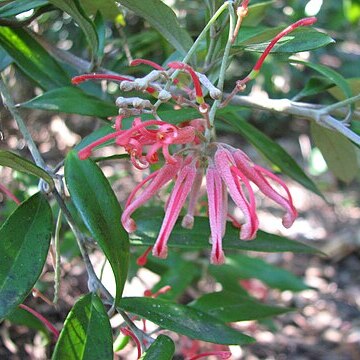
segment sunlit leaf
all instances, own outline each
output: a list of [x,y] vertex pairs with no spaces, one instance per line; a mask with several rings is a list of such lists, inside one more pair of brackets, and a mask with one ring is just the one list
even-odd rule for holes
[[105,309],[101,301],[97,295],[91,293],[84,296],[77,301],[65,320],[64,327],[61,332],[51,360],[75,359],[80,360],[96,359],[107,360],[113,360],[112,341],[112,335],[110,323]]

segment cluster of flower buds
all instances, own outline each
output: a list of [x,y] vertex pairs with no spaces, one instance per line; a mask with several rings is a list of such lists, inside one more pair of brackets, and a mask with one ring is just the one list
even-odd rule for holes
[[[159,161],[165,161],[161,168],[152,172],[139,184],[134,188],[126,202],[121,220],[124,227],[129,233],[136,231],[136,223],[132,216],[135,210],[142,206],[170,182],[175,182],[165,206],[165,216],[157,239],[152,249],[153,255],[163,258],[167,256],[167,243],[177,219],[188,198],[187,212],[182,221],[182,226],[189,229],[193,227],[199,197],[201,193],[203,180],[205,176],[212,249],[210,261],[214,264],[221,264],[225,261],[222,245],[227,219],[232,217],[228,215],[228,192],[236,205],[243,212],[243,222],[240,233],[240,240],[250,240],[255,238],[259,225],[252,182],[260,191],[284,209],[283,226],[287,228],[292,225],[297,215],[289,190],[281,179],[268,170],[253,163],[245,153],[226,144],[213,141],[204,135],[209,128],[208,112],[210,105],[205,101],[203,87],[207,89],[210,98],[222,101],[223,93],[213,85],[205,75],[197,72],[188,64],[180,62],[169,62],[167,69],[148,60],[138,59],[131,62],[132,67],[140,64],[152,66],[153,70],[144,77],[135,79],[114,75],[88,74],[75,77],[72,83],[77,84],[90,79],[101,79],[118,81],[121,91],[138,91],[149,94],[157,99],[157,103],[173,101],[176,106],[191,106],[199,110],[199,118],[176,125],[162,121],[156,112],[157,106],[149,100],[138,97],[119,97],[116,102],[120,109],[114,124],[114,132],[99,139],[79,151],[80,160],[88,158],[96,147],[112,140],[128,152],[132,163],[135,167],[142,170]],[[258,74],[264,60],[278,40],[299,26],[312,25],[316,18],[307,18],[299,21],[280,32],[270,43],[248,76],[238,82],[230,97]],[[194,87],[183,86],[177,77],[179,72],[186,72],[190,77]],[[238,13],[239,21],[246,15],[248,1],[244,1]],[[123,129],[123,118],[135,117],[129,129]],[[142,121],[141,115],[150,113],[154,116],[153,120]],[[145,264],[150,249],[139,259],[139,264]],[[184,92],[186,97],[177,95],[174,88]]]

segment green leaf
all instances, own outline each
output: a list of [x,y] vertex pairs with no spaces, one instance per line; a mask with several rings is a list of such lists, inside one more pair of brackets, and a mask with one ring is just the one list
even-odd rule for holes
[[[359,94],[360,92],[360,78],[349,78],[351,79],[346,79],[347,83],[348,83],[351,90],[352,94]],[[346,97],[338,86],[332,87],[334,88],[329,89],[329,93],[333,96],[338,100],[341,101],[346,99]],[[355,104],[355,105],[358,109],[360,106],[360,100],[358,100]]]
[[165,335],[159,335],[152,345],[148,348],[141,359],[144,360],[169,360],[173,359],[173,357],[175,350],[175,345],[171,338]]
[[[227,267],[232,274],[238,281],[241,279],[248,279],[255,278],[260,280],[267,285],[272,288],[280,289],[281,291],[290,290],[295,292],[310,289],[302,280],[288,271],[269,264],[262,259],[240,254],[227,256],[225,265],[223,267]],[[210,265],[210,274],[213,270],[218,271],[214,265]]]
[[291,99],[293,101],[297,101],[305,97],[316,95],[328,89],[334,85],[332,81],[327,78],[323,77],[311,77],[307,82],[304,87],[296,96]]
[[356,148],[346,137],[339,133],[323,127],[314,122],[311,122],[311,134],[315,144],[321,152],[329,168],[339,180],[349,183],[359,174],[359,161],[358,163]]
[[120,0],[119,2],[126,7],[149,22],[173,47],[184,55],[186,55],[193,43],[192,39],[185,29],[181,27],[172,9],[166,5],[160,0]]
[[323,196],[315,184],[304,172],[296,162],[282,147],[237,114],[233,113],[222,115],[222,117],[226,122],[232,126],[234,130],[243,136],[266,158],[280,169],[284,173],[308,189],[323,198]]
[[350,87],[346,79],[340,74],[334,70],[326,66],[319,64],[312,63],[307,61],[298,59],[291,58],[289,59],[290,63],[300,64],[310,68],[316,71],[327,78],[338,86],[343,92],[346,98],[348,98],[352,97],[352,92]]
[[23,309],[18,307],[9,314],[6,318],[8,320],[13,324],[17,325],[26,326],[27,328],[36,330],[41,332],[47,336],[48,338],[49,332],[45,325],[36,317],[31,313]]
[[[226,232],[223,241],[223,249],[248,250],[264,252],[286,252],[288,251],[296,253],[316,253],[319,251],[304,244],[273,234],[262,231],[258,231],[257,236],[253,241],[243,241],[239,239],[239,229],[235,228],[229,221],[226,227]],[[210,234],[209,219],[204,217],[196,217],[193,229],[184,229],[181,225],[181,217],[172,231],[168,244],[169,247],[175,247],[187,249],[210,249],[209,240]],[[149,246],[154,244],[159,232],[164,216],[162,209],[156,208],[142,208],[135,213],[133,217],[137,225],[137,231],[131,235],[131,243],[134,245]],[[151,213],[151,218],[147,215]]]
[[61,112],[68,113],[73,113],[83,115],[105,118],[110,116],[114,116],[118,114],[118,108],[113,104],[100,99],[92,95],[90,95],[84,92],[79,88],[70,86],[56,89],[47,92],[19,105],[24,108],[39,109]]
[[0,17],[4,18],[7,17],[11,17],[27,11],[32,9],[36,9],[37,8],[48,4],[48,0],[29,0],[25,1],[21,0],[17,0],[9,3],[3,6],[1,6],[0,11]]
[[31,290],[38,279],[45,263],[50,243],[52,231],[52,215],[50,207],[46,199],[39,193],[37,193],[17,207],[16,209],[5,222],[0,229],[0,251],[1,255],[0,270],[0,319],[3,318],[20,304]]
[[47,172],[31,162],[9,151],[4,150],[0,150],[0,165],[3,166],[9,167],[15,170],[20,172],[24,172],[29,174],[34,175],[45,180],[49,184],[51,189],[55,186],[52,178]]
[[235,345],[250,344],[255,340],[229,327],[219,320],[203,312],[190,307],[159,299],[147,298],[127,297],[129,298],[123,298],[120,307],[124,310],[145,318],[161,327],[187,336],[191,338],[219,344]]
[[41,87],[47,90],[61,86],[66,86],[70,84],[70,80],[67,75],[54,58],[50,56],[48,52],[31,36],[24,30],[20,28],[15,29],[11,29],[7,27],[0,27],[0,44],[11,57],[16,64],[24,73]]
[[12,59],[2,47],[0,45],[0,72],[1,72],[7,68],[13,61]]
[[104,307],[101,301],[97,295],[91,293],[84,296],[77,301],[65,320],[64,327],[61,332],[52,357],[52,360],[74,359],[79,360],[83,359],[86,360],[113,360],[112,341],[112,335],[110,323]]
[[105,125],[94,131],[90,134],[81,140],[81,142],[75,146],[75,150],[79,151],[93,142],[115,131],[113,127],[109,125]]
[[178,262],[173,264],[161,277],[160,281],[151,289],[152,293],[155,293],[162,288],[167,285],[171,286],[171,290],[164,294],[160,295],[162,299],[170,300],[174,300],[181,296],[186,290],[196,277],[200,276],[200,270],[197,265],[181,259]]
[[243,19],[242,25],[247,26],[252,26],[254,27],[258,25],[262,20],[265,16],[267,11],[275,2],[275,0],[269,0],[271,1],[266,1],[251,5],[248,8],[248,12],[247,16]]
[[91,19],[87,16],[80,3],[79,0],[50,0],[48,1],[70,15],[83,31],[86,37],[88,42],[94,59],[98,51],[99,45],[99,41],[95,26]]
[[120,11],[114,0],[81,0],[81,3],[84,9],[88,14],[93,15],[94,15],[99,11],[101,12],[103,16],[107,19],[114,20],[119,13],[120,13]]
[[[302,27],[294,30],[294,31],[280,39],[270,52],[273,53],[295,53],[312,50],[329,45],[335,41],[326,34],[312,28]],[[242,47],[247,51],[259,52],[262,53],[267,47],[274,36],[285,28],[283,26],[275,29],[265,29],[252,38],[243,43],[240,37],[237,44]],[[258,43],[261,37],[269,40],[265,42]],[[240,32],[239,36],[242,36]]]
[[252,320],[256,320],[285,313],[294,310],[289,308],[265,305],[255,299],[248,296],[244,296],[237,293],[225,291],[206,294],[187,305],[190,306],[206,313],[225,322],[232,322]]
[[98,166],[92,160],[80,160],[74,150],[67,155],[65,162],[65,178],[71,197],[85,224],[102,249],[112,268],[115,277],[116,285],[116,292],[115,303],[119,304],[127,275],[129,259],[129,244],[128,235],[120,223],[121,213],[121,208],[111,187],[108,181]]
[[100,65],[104,55],[104,51],[106,38],[106,25],[103,17],[101,12],[97,12],[95,17],[94,20],[94,25],[95,25],[99,41],[99,43],[97,51],[97,57],[98,65],[99,63]]

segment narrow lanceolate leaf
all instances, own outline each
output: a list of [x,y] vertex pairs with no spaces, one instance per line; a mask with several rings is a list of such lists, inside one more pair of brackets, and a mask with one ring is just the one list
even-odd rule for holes
[[13,61],[12,59],[4,49],[0,46],[0,72],[1,72],[7,68]]
[[141,359],[144,360],[169,360],[173,359],[173,357],[175,350],[175,345],[171,338],[165,335],[159,335],[155,341],[146,351]]
[[185,29],[180,26],[175,14],[170,7],[169,7],[160,0],[120,0],[119,2],[126,7],[149,22],[175,49],[179,51],[184,55],[186,55],[192,44],[192,39]]
[[0,165],[3,166],[9,167],[15,170],[20,172],[24,172],[29,174],[34,175],[46,181],[52,189],[54,186],[54,182],[51,176],[45,171],[33,163],[9,151],[4,150],[0,150]]
[[282,290],[301,291],[309,288],[302,280],[286,270],[270,264],[259,258],[252,257],[241,254],[231,255],[227,257],[225,266],[232,268],[236,273],[236,279],[248,279],[255,278],[260,280],[270,287]]
[[46,199],[39,192],[20,205],[10,216],[5,222],[0,229],[0,251],[1,255],[0,270],[0,320],[17,307],[25,298],[31,290],[38,279],[45,263],[50,243],[52,231],[52,215],[50,207]]
[[[283,37],[272,49],[270,53],[295,53],[313,50],[334,43],[334,40],[326,34],[316,30],[317,29],[301,27],[295,30],[288,35]],[[239,33],[239,37],[237,43],[237,47],[244,49],[244,50],[262,53],[267,47],[274,36],[284,29],[284,27],[279,27],[274,29],[264,29],[256,34],[254,31],[254,36],[250,36],[251,34],[248,29],[246,41],[242,41],[241,34],[241,30]]]
[[24,30],[20,28],[13,29],[6,27],[0,27],[0,44],[3,48],[12,58],[16,64],[24,73],[41,87],[47,90],[61,86],[66,86],[70,84],[70,80],[67,75],[54,58],[50,56],[46,50],[31,36]]
[[93,360],[97,359],[106,360],[113,360],[112,341],[112,335],[110,323],[105,309],[101,301],[97,295],[91,293],[84,296],[78,300],[68,315],[66,319],[58,341],[56,345],[52,360],[74,359],[79,360]]
[[48,338],[49,332],[45,325],[35,316],[31,313],[26,310],[19,307],[15,309],[5,318],[8,320],[13,324],[18,325],[24,326],[30,329],[33,329],[41,332],[47,336]]
[[235,345],[247,344],[251,343],[255,340],[229,327],[224,323],[217,319],[203,312],[187,306],[174,303],[159,299],[130,297],[122,299],[121,308],[124,310],[149,320],[161,327],[195,339],[201,340],[218,344]]
[[70,113],[105,118],[110,116],[114,116],[118,114],[118,108],[112,103],[100,99],[92,95],[90,95],[84,92],[79,88],[69,86],[56,89],[47,92],[19,105],[26,108],[49,110],[52,111]]
[[280,169],[284,173],[302,185],[309,190],[322,197],[323,196],[315,184],[304,172],[293,158],[278,144],[245,120],[240,116],[234,113],[229,114],[224,114],[222,117],[227,123],[231,125],[234,130],[243,136],[266,158]]
[[348,183],[354,179],[360,172],[357,156],[356,147],[345,137],[341,134],[323,127],[313,122],[311,124],[311,134],[315,144],[320,150],[329,168],[338,179]]
[[[234,227],[229,221],[226,227],[226,232],[223,241],[223,249],[244,250],[266,252],[280,252],[309,253],[317,253],[319,251],[302,243],[262,231],[257,231],[257,237],[251,241],[243,241],[239,239],[239,229]],[[209,220],[205,217],[196,217],[193,229],[189,230],[182,227],[180,218],[171,234],[168,244],[169,247],[176,247],[190,249],[203,249],[210,248],[209,241],[210,233]],[[143,208],[135,213],[134,219],[137,225],[137,230],[131,237],[131,243],[134,245],[148,246],[153,245],[158,235],[164,216],[162,209],[156,208]],[[151,212],[151,217],[147,216]]]
[[115,277],[116,285],[116,294],[115,303],[119,304],[127,275],[129,258],[129,244],[128,235],[120,223],[121,213],[121,208],[111,187],[108,181],[98,166],[92,160],[80,160],[74,150],[68,154],[65,163],[65,178],[72,199],[84,222],[92,235],[96,240],[103,251],[111,266]]
[[290,58],[289,60],[291,63],[304,65],[316,71],[330,80],[338,86],[343,92],[346,98],[350,98],[352,96],[352,92],[350,87],[347,81],[341,74],[330,68],[326,66],[319,64],[312,63],[307,61],[298,59]]
[[87,15],[80,4],[79,0],[50,0],[48,1],[70,15],[83,31],[87,39],[94,58],[97,54],[99,43],[98,38],[95,26],[91,19]]
[[37,8],[48,4],[48,0],[31,0],[25,1],[21,0],[17,0],[9,3],[3,6],[1,6],[0,11],[0,17],[11,17],[27,11],[32,9],[36,9]]
[[241,295],[235,292],[223,291],[219,292],[206,294],[187,305],[207,313],[212,316],[226,322],[232,322],[252,320],[256,320],[285,313],[294,310],[292,309],[283,307],[271,306],[262,303],[251,297]]

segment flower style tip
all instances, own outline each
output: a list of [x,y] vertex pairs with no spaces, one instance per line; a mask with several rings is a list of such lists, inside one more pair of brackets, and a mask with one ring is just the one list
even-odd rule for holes
[[132,79],[123,76],[117,75],[103,74],[94,73],[90,74],[84,74],[77,76],[73,77],[70,82],[74,85],[77,85],[83,82],[90,80],[107,80],[120,82],[123,81],[132,81]]
[[165,71],[165,69],[163,67],[156,63],[152,61],[146,59],[138,58],[139,59],[135,59],[130,62],[130,66],[137,66],[141,64],[149,65],[150,66],[157,70],[161,71]]

